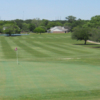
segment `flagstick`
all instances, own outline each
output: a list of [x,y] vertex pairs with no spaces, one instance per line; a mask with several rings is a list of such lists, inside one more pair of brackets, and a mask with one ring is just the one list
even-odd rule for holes
[[18,49],[16,52],[17,62],[18,65]]

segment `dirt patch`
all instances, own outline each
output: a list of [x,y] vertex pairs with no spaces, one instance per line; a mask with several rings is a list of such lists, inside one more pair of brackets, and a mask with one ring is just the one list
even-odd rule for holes
[[88,40],[87,42],[88,42],[96,44],[100,44],[100,42],[96,42]]

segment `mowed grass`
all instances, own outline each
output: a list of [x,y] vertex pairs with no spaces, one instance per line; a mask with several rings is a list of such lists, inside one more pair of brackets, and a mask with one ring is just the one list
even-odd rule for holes
[[[98,45],[87,43],[89,45],[81,45],[85,42],[84,41],[80,41],[72,40],[71,38],[71,34],[69,33],[67,34],[37,34],[25,36],[11,37],[5,37],[1,36],[0,39],[0,100],[100,100],[100,49],[95,47],[99,47],[99,45]],[[16,46],[18,48],[19,64],[17,65],[16,53],[14,50]]]

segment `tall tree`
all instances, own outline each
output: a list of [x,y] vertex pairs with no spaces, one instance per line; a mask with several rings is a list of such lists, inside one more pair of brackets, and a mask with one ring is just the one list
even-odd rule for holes
[[100,27],[100,15],[95,15],[97,16],[93,16],[90,21],[91,27],[95,27],[96,28]]
[[45,19],[44,19],[42,20],[41,21],[40,26],[45,26],[46,27],[49,21]]
[[34,23],[30,23],[29,25],[29,29],[32,33],[33,31],[36,27]]
[[55,26],[62,26],[62,23],[61,23],[57,21],[56,23],[55,21]]
[[3,33],[3,28],[0,24],[0,33]]
[[7,34],[9,34],[10,37],[11,35],[12,34],[16,34],[20,33],[20,28],[15,24],[7,24],[3,25],[3,32]]
[[52,22],[50,21],[47,26],[47,30],[48,29],[52,27],[56,26],[55,23],[56,22]]
[[90,32],[91,35],[90,40],[100,42],[100,29],[98,28],[99,29],[95,28],[92,28]]
[[90,20],[83,24],[85,25],[81,26],[84,27],[96,28],[100,27],[100,15],[98,15],[91,17],[91,20]]
[[66,16],[66,20],[71,23],[76,20],[76,17],[72,16],[68,16],[67,18]]
[[90,29],[89,28],[85,28],[77,27],[73,29],[72,38],[73,39],[80,40],[84,40],[85,42],[84,44],[86,45],[86,41],[89,39],[90,35],[89,31],[90,33]]
[[39,27],[41,23],[41,20],[38,18],[34,19],[33,18],[32,23],[36,24],[35,25],[35,27]]
[[29,24],[25,23],[23,23],[22,26],[22,31],[24,32],[28,32],[29,30]]
[[16,23],[20,29],[22,29],[22,25],[24,22],[24,21],[20,19],[17,19],[13,21],[16,22]]

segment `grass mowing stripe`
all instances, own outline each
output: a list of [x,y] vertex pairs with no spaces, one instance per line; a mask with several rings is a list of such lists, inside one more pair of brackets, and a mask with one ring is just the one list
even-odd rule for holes
[[[67,47],[67,48],[70,48],[71,47],[71,50],[68,50],[68,51],[66,50],[66,52],[71,52],[71,54],[75,54],[72,56],[77,55],[78,56],[78,55],[81,56],[82,53],[87,53],[85,54],[87,56],[87,55],[94,54],[93,52],[90,51],[89,52],[87,52],[87,47],[86,50],[83,50],[85,48],[81,49],[81,47],[78,46],[77,47],[75,45],[71,45],[71,43],[70,44],[69,43],[66,44],[66,47],[65,47],[65,45],[63,46],[65,50],[65,48]],[[52,43],[52,42],[47,42],[47,43]],[[74,52],[78,50],[78,52]],[[62,43],[60,43],[60,46]],[[31,42],[32,40],[30,39]],[[55,45],[57,45],[56,43]],[[62,46],[60,48],[62,48]],[[47,48],[44,48],[47,49]],[[76,48],[78,48],[76,49]],[[67,56],[69,56],[67,55]],[[40,46],[40,45],[39,45]],[[44,45],[43,45],[44,46]],[[71,46],[70,45],[71,45]],[[89,48],[88,48],[89,49]],[[73,49],[74,49],[74,50]]]
[[[11,93],[12,94],[14,93],[12,92],[13,90],[14,85],[12,71],[13,71],[12,67],[9,66],[7,62],[6,61],[5,66],[8,66],[3,69],[5,69],[6,77],[6,81],[5,90],[5,94],[3,94],[7,96],[10,91]],[[9,89],[10,87],[10,90]]]
[[[29,90],[31,89],[35,91],[36,89],[39,94],[39,89],[38,91],[39,86],[38,88],[34,83],[34,77],[35,79],[34,74],[30,74],[30,70],[28,66],[30,66],[30,64],[27,66],[26,62],[23,67],[23,65],[20,66],[21,68],[21,70],[19,75],[17,76],[20,78],[17,78],[19,83],[20,83],[20,88],[22,89],[20,93],[21,95],[21,93],[24,94],[31,94],[29,93],[30,91]],[[28,90],[24,92],[23,89]],[[20,69],[20,68],[18,69],[19,71]],[[33,66],[32,65],[32,67],[33,67]],[[17,74],[17,73],[16,72],[16,74]],[[27,80],[27,81],[26,82],[26,80]],[[29,86],[29,84],[30,84],[30,85]]]
[[[20,72],[21,73],[22,73],[22,69],[19,65],[18,66],[16,62],[16,67],[14,63],[13,62],[12,67],[13,65],[12,72],[13,79],[14,87],[13,86],[14,91],[13,96],[17,97],[16,96],[19,92],[20,94],[20,92],[22,88],[21,87],[20,81],[17,79],[20,79],[21,76]],[[19,75],[20,77],[18,77]],[[21,79],[21,81],[22,81],[22,80]],[[10,95],[11,95],[11,94],[10,93]]]
[[[86,53],[82,56],[88,55],[89,56],[93,56],[100,55],[99,50],[96,50],[94,49],[81,46],[76,45],[78,46],[67,43],[62,44],[63,47],[65,47],[68,46],[66,47],[73,49],[71,50],[80,52],[81,50],[81,56],[83,52],[84,53]],[[65,46],[65,45],[66,45],[67,46]],[[95,51],[96,51],[96,52],[95,53]]]
[[4,37],[2,37],[1,40],[2,49],[4,56],[4,58],[8,58],[6,59],[12,58],[10,59],[14,58],[13,59],[16,57],[16,53],[15,52],[11,47],[10,45],[6,40],[7,36],[6,38]]
[[[89,53],[93,53],[95,50],[91,48],[84,47],[80,45],[76,45],[68,43],[63,43],[62,46],[65,46],[66,45],[71,48],[77,51],[78,50],[82,51],[83,53],[88,52]],[[97,51],[99,52],[98,49]]]
[[49,56],[56,55],[58,54],[51,51],[53,50],[49,50],[51,49],[46,46],[43,45],[45,44],[38,44],[33,41],[29,40],[25,40],[30,44],[33,45],[33,46],[41,48],[41,49],[46,51],[49,55]]
[[38,42],[35,42],[33,43],[39,46],[42,45],[44,49],[45,48],[47,50],[49,50],[53,52],[54,53],[64,56],[73,55],[69,53],[68,53],[60,48],[59,48],[52,46],[42,43]]
[[[90,90],[86,89],[86,91],[80,86],[79,86],[81,90],[80,91],[76,91],[78,89],[74,89],[76,90],[74,91],[71,91],[72,88],[77,88],[77,84],[76,82],[74,86],[74,81],[70,81],[71,79],[74,80],[70,77],[67,76],[69,75],[73,75],[74,78],[74,75],[78,74],[75,78],[81,74],[77,73],[78,72],[79,72],[82,67],[83,66],[79,66],[75,65],[77,66],[72,65],[74,66],[69,66],[67,70],[66,66],[61,66],[58,64],[60,66],[57,66],[57,64],[53,65],[58,67],[53,67],[52,64],[48,64],[52,66],[50,67],[51,66],[46,67],[46,66],[44,67],[38,66],[38,63],[36,67],[36,63],[32,64],[33,63],[28,63],[27,65],[27,62],[22,64],[24,66],[14,67],[17,69],[11,69],[13,70],[11,71],[16,70],[14,78],[16,76],[18,76],[19,69],[20,71],[20,75],[19,73],[20,77],[24,80],[23,81],[18,79],[18,81],[22,81],[20,82],[25,83],[25,85],[23,84],[22,88],[20,89],[24,90],[23,89],[27,92],[22,91],[18,91],[22,96],[19,98],[23,99],[24,97],[31,98],[35,98],[39,100],[42,98],[46,99],[47,98],[54,98],[52,99],[57,98],[61,98],[59,97],[62,96],[61,97],[65,98],[70,97],[73,95],[73,99],[75,96],[76,98],[81,97],[81,98],[85,96],[86,98],[86,94],[88,93],[87,97],[95,96],[94,98],[99,96],[99,94],[97,90],[94,91],[96,92],[94,92]],[[69,90],[70,91],[66,91],[67,88],[68,90],[67,85],[64,86],[64,88],[60,85],[64,82],[66,83],[64,84],[68,84],[70,85]],[[34,84],[37,84],[37,86],[39,89],[39,90],[32,87],[33,85]],[[88,67],[85,68],[83,69],[85,70],[89,70],[88,71],[91,69],[89,66],[88,69],[85,69]],[[33,79],[35,83],[31,84],[31,83],[30,81],[33,81]],[[50,79],[49,83],[46,83],[48,79],[49,81]],[[45,87],[41,87],[44,85],[45,85]],[[53,80],[53,76],[55,77]],[[28,81],[24,81],[27,80],[28,77]],[[30,85],[28,87],[28,84],[30,84]],[[49,84],[49,88],[45,88],[48,87]],[[47,89],[49,90],[51,91],[47,91]],[[57,94],[61,95],[60,96],[59,96]],[[44,76],[47,75],[47,77]],[[77,93],[77,94],[74,93],[78,92]],[[93,92],[94,94],[94,95],[92,94]],[[37,95],[38,93],[38,96],[35,96]],[[41,62],[40,65],[42,64]],[[83,72],[82,75],[84,72],[83,70]],[[83,90],[84,90],[85,91],[81,91]],[[43,65],[45,65],[44,63]],[[78,68],[79,70],[77,70]],[[44,84],[43,82],[44,80]],[[35,90],[36,92],[34,92]],[[44,95],[43,93],[44,91]],[[36,95],[34,94],[36,93]],[[73,68],[75,69],[72,69]],[[37,76],[34,76],[35,75]],[[49,76],[50,75],[52,76]],[[32,85],[32,86],[30,86],[31,85]],[[71,90],[70,88],[71,87]],[[85,92],[85,95],[84,94]],[[13,95],[14,97],[14,94]]]
[[15,49],[16,46],[18,49],[18,57],[20,62],[21,58],[28,58],[28,57],[32,58],[33,56],[29,53],[24,50],[25,49],[20,49],[22,48],[17,45],[15,45],[17,44],[12,41],[12,38],[16,39],[15,38],[17,37],[10,37],[6,39],[11,46],[13,50],[14,49]]
[[[67,52],[71,52],[72,54],[75,54],[75,53],[81,53],[82,54],[82,53],[91,53],[85,50],[84,51],[80,49],[78,49],[79,48],[75,49],[74,47],[71,47],[67,45],[66,46],[64,46],[60,44],[58,45],[58,44],[54,44],[54,43],[47,43],[56,47],[55,47],[62,48],[68,51]],[[74,50],[73,49],[74,49]],[[74,51],[74,52],[73,52]]]
[[92,90],[88,91],[73,91],[75,92],[71,91],[67,92],[61,91],[57,92],[53,92],[53,94],[51,93],[46,93],[46,96],[41,97],[42,96],[38,97],[40,96],[38,96],[37,100],[40,100],[40,99],[41,98],[41,100],[94,100],[99,100],[100,96],[100,90]]
[[[42,94],[42,89],[41,89],[41,86],[40,86],[42,83],[41,83],[41,80],[43,77],[40,79],[41,75],[40,76],[38,72],[41,70],[38,68],[35,69],[35,65],[34,66],[32,66],[33,68],[30,68],[30,69],[32,69],[32,70],[29,70],[29,68],[27,67],[27,64],[25,64],[25,66],[21,68],[23,68],[23,70],[26,76],[25,79],[27,78],[27,83],[26,80],[24,80],[26,82],[26,86],[25,87],[27,87],[27,84],[30,84],[30,86],[28,86],[29,90],[28,92],[29,92],[30,95],[30,90],[33,90],[34,92],[35,93],[36,90],[36,94],[38,92],[39,95],[41,95]],[[35,73],[35,71],[37,72]],[[38,71],[37,70],[38,69]],[[30,63],[31,64],[31,63]],[[41,68],[42,69],[42,68]],[[34,69],[34,70],[33,70]],[[30,74],[31,73],[31,74]]]
[[76,52],[71,49],[73,48],[71,48],[66,45],[66,47],[65,47],[60,44],[58,45],[59,44],[47,43],[48,44],[56,47],[59,48],[66,50],[67,53],[70,53],[74,55],[79,54],[81,54],[81,52]]
[[[67,91],[70,90],[70,88],[73,88],[73,90],[76,90],[77,89],[78,90],[78,87],[80,89],[81,88],[81,89],[84,89],[85,88],[85,86],[81,84],[77,81],[75,79],[74,77],[72,77],[72,74],[70,73],[70,70],[72,70],[73,67],[70,68],[68,65],[66,67],[62,65],[61,67],[57,67],[57,69],[55,73],[55,70],[52,70],[52,73],[51,73],[53,76],[55,76],[56,78],[55,80],[57,80],[58,79],[58,82],[54,84],[57,84],[59,82],[59,84],[61,84],[61,86],[59,86],[58,88],[64,91],[68,90]],[[65,69],[65,70],[62,70],[62,69]],[[62,73],[64,73],[62,74]],[[61,83],[61,82],[63,82]],[[64,83],[62,84],[62,83]],[[63,85],[63,84],[65,84]],[[73,84],[75,84],[73,85]],[[75,70],[74,71],[75,71]],[[56,74],[55,74],[56,73]],[[72,86],[73,86],[73,87]]]
[[23,43],[22,43],[19,41],[12,39],[14,43],[15,43],[20,47],[29,53],[36,57],[47,57],[49,56],[45,54],[34,49],[33,49],[27,45]]
[[37,52],[41,52],[48,55],[48,57],[51,56],[52,53],[49,51],[39,46],[35,46],[31,41],[23,40],[19,42],[24,43],[29,46],[33,49],[39,51]]
[[[72,75],[73,78],[74,78],[74,80],[76,80],[79,84],[82,84],[84,86],[83,91],[86,88],[86,91],[88,88],[90,91],[91,89],[99,89],[100,86],[100,84],[97,85],[97,84],[95,84],[95,81],[96,83],[99,83],[99,80],[98,79],[99,79],[99,76],[96,74],[93,73],[93,72],[96,72],[94,71],[94,68],[92,68],[85,65],[82,65],[81,67],[77,67],[77,66],[73,67],[73,71],[72,72],[73,74]],[[79,75],[79,74],[77,74],[77,72],[80,72],[81,74]],[[84,74],[84,73],[86,73]],[[95,79],[95,80],[94,79]],[[93,80],[94,80],[94,81]],[[94,84],[94,85],[93,84]],[[93,85],[93,86],[92,86]]]
[[5,93],[6,87],[5,89],[6,85],[6,77],[5,68],[2,66],[4,66],[4,62],[0,62],[0,94],[1,96],[0,97],[4,95]]
[[[87,48],[85,48],[85,50],[81,49],[81,47],[80,48],[77,48],[77,46],[74,45],[71,45],[72,47],[71,49],[74,49],[74,51],[78,51],[78,53],[88,53],[89,54],[92,53],[90,50],[89,52],[87,51]],[[70,47],[70,45],[69,46],[67,46],[67,49],[70,49],[69,47]],[[48,42],[48,43],[52,43],[52,41]],[[60,39],[63,39],[63,38],[60,38]],[[57,45],[58,43],[54,45]],[[61,47],[62,49],[63,47]],[[75,49],[76,47],[77,49]],[[45,39],[45,38],[44,38]],[[61,43],[60,43],[61,44]],[[70,43],[71,44],[71,43]],[[67,44],[66,44],[67,45]],[[73,47],[74,46],[74,47]],[[64,49],[65,49],[65,48]],[[89,48],[88,48],[89,49]],[[72,51],[73,51],[73,50]]]
[[0,41],[0,61],[4,59],[1,59],[5,56],[3,54],[2,51],[3,53],[1,43],[1,38]]
[[[7,42],[11,47],[12,50],[14,45],[16,45],[21,49],[21,45],[28,46],[26,49],[34,48],[36,50],[48,52],[49,51],[49,55],[53,55],[48,57],[43,57],[35,56],[25,50],[22,49],[22,53],[29,57],[28,61],[25,57],[26,61],[24,62],[20,62],[19,66],[14,62],[0,62],[0,68],[2,72],[1,73],[0,79],[5,78],[5,80],[0,81],[0,99],[7,100],[29,100],[27,99],[34,100],[68,100],[93,100],[100,99],[100,81],[99,79],[100,71],[99,64],[100,66],[99,56],[100,54],[98,49],[97,49],[88,48],[93,46],[83,45],[73,45],[73,43],[77,44],[80,43],[80,44],[84,42],[75,41],[68,38],[67,39],[60,36],[68,36],[63,34],[59,35],[48,34],[44,35],[35,35],[16,37],[5,37]],[[61,58],[63,59],[65,57],[64,54],[65,53],[61,54],[44,49],[42,45],[45,45],[45,47],[49,47],[54,49],[55,50],[60,50],[65,51],[67,46],[70,48],[67,50],[72,52],[77,54],[75,55],[71,55],[70,53],[69,57],[73,58],[74,57],[82,57],[82,59],[77,60],[73,59],[69,60],[55,60]],[[90,52],[89,56],[88,54],[84,52],[81,53],[75,52],[73,48],[88,52]],[[46,38],[52,35],[52,39],[48,39]],[[7,81],[5,82],[6,78],[6,74],[11,74],[7,76]],[[34,40],[30,39],[31,36],[34,36]],[[35,42],[37,44],[36,45],[32,47],[32,46]],[[19,59],[24,60],[24,57]],[[6,84],[2,85],[3,81]],[[60,38],[55,39],[56,36]],[[13,42],[13,39],[17,41]],[[42,38],[37,38],[41,36]],[[16,42],[19,41],[17,45]],[[56,44],[54,45],[52,47],[52,44]],[[61,50],[61,47],[65,47],[63,48]],[[7,71],[8,69],[8,73],[6,73]],[[22,54],[20,57],[23,56]],[[63,44],[67,43],[66,44],[66,45]],[[26,38],[21,38],[24,37]],[[39,44],[40,46],[37,45]]]
[[36,44],[33,40],[33,43],[31,40],[31,42],[28,40],[25,41],[30,42],[30,44],[32,44],[36,46],[37,48],[37,46],[42,48],[43,49],[54,52],[55,53],[59,54],[62,55],[60,54],[64,55],[68,55],[70,54],[65,51],[60,50],[53,47],[54,46],[49,47],[51,46],[45,44],[39,43],[36,42]]
[[[63,45],[59,44],[61,45],[50,43],[51,45],[55,45],[56,47],[56,45],[61,48],[63,48],[63,47],[67,49],[68,50],[73,51],[71,52],[77,55],[77,56],[81,56],[82,58],[82,54],[85,53],[83,56],[89,56],[87,57],[94,56],[95,54],[95,56],[99,54],[100,55],[99,51],[95,52],[95,50],[91,50],[90,48],[85,48],[84,50],[84,47],[80,47],[74,46],[70,44],[66,44],[66,46],[62,44]],[[75,47],[75,48],[74,49],[74,47]],[[83,48],[83,49],[82,50],[82,48]],[[74,56],[73,55],[73,57],[74,57]]]
[[[63,55],[70,55],[72,54],[68,52],[68,53],[64,50],[63,50],[60,48],[56,48],[52,46],[45,44],[41,42],[42,43],[36,42],[36,44],[34,41],[30,43],[33,43],[33,45],[40,47],[49,51],[51,51],[58,54]],[[28,40],[27,42],[29,42]]]

